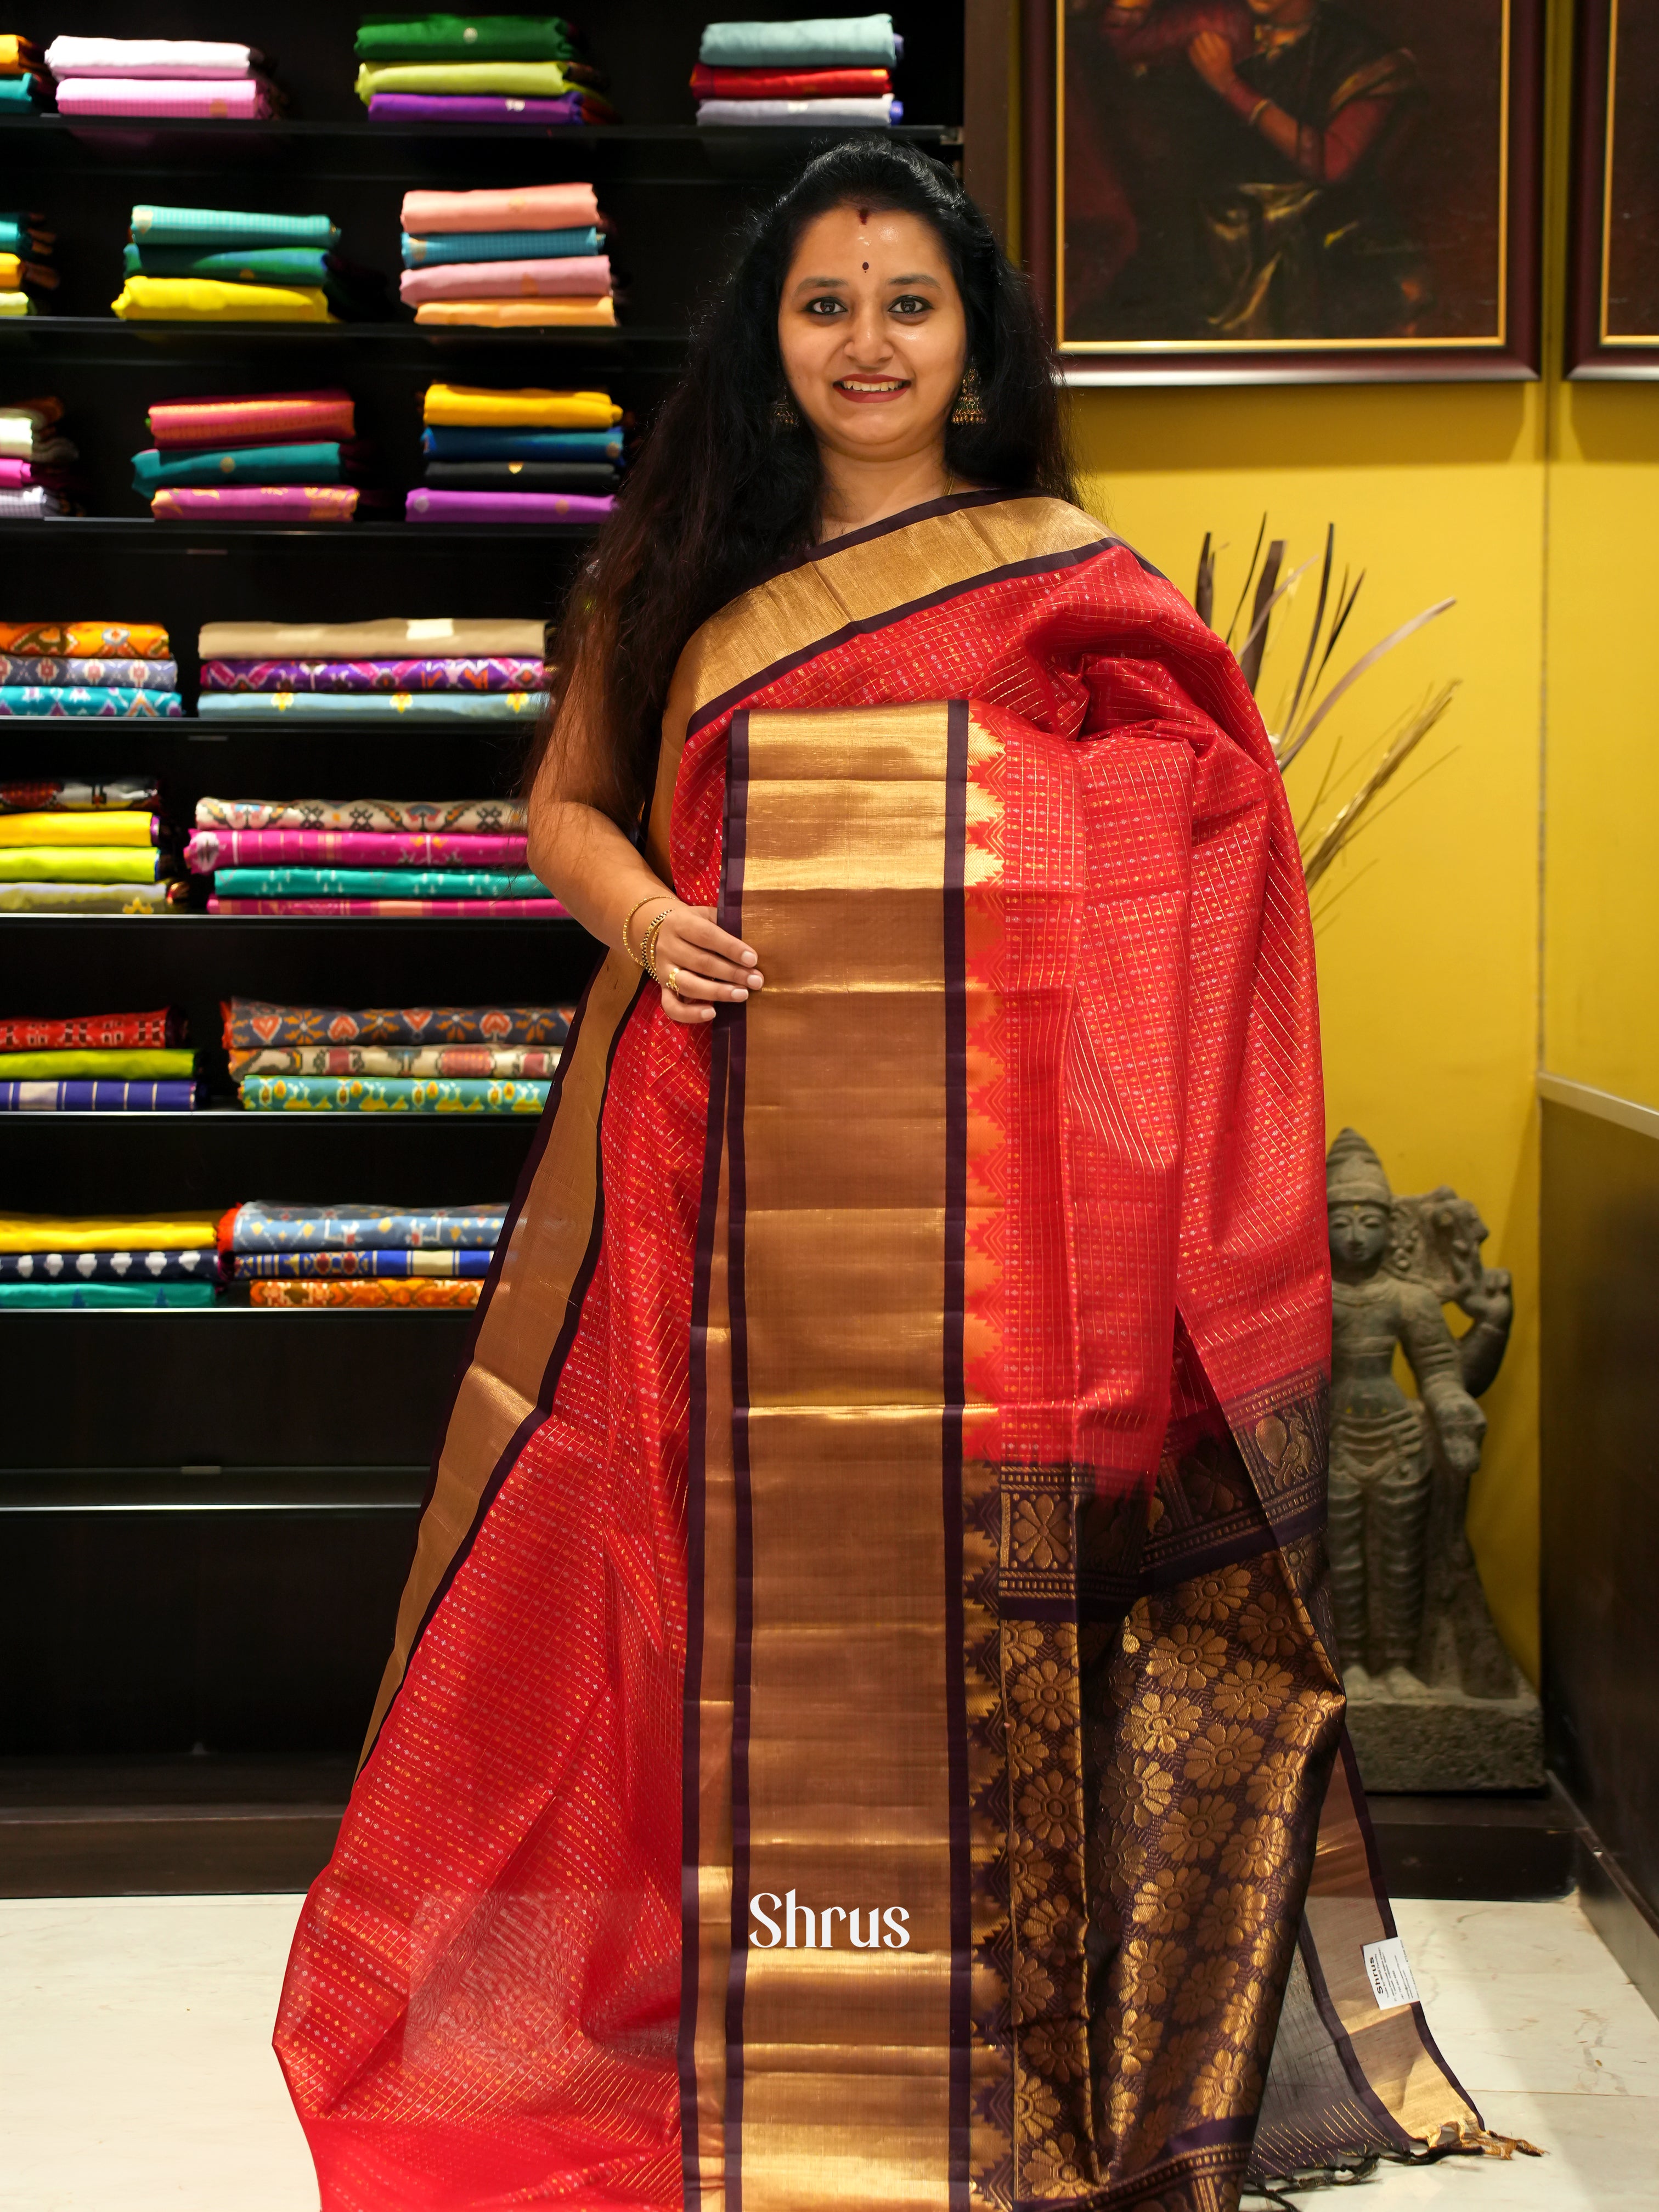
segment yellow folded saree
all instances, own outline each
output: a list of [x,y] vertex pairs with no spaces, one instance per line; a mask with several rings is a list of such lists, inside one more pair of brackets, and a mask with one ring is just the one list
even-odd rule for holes
[[0,848],[15,846],[88,847],[150,847],[154,842],[152,814],[147,810],[89,810],[82,813],[65,810],[61,811],[21,812],[0,816]]
[[127,279],[118,297],[112,303],[114,314],[124,319],[318,322],[334,321],[326,295],[320,288],[244,283],[197,277],[162,277],[137,275]]
[[164,1215],[67,1217],[26,1214],[0,1215],[0,1253],[152,1249],[205,1249],[216,1246],[218,1216],[210,1213],[181,1212]]
[[357,96],[366,106],[376,94],[531,95],[556,98],[580,89],[558,62],[487,62],[397,64],[374,67],[361,65],[355,84]]
[[447,299],[422,302],[414,318],[417,325],[459,325],[490,327],[560,326],[614,326],[616,319],[612,298],[608,295],[599,297]]
[[155,882],[161,872],[158,854],[148,846],[143,849],[100,844],[79,846],[0,846],[0,882],[124,884]]
[[613,404],[608,393],[526,388],[513,391],[453,386],[438,382],[426,389],[422,419],[427,425],[457,427],[526,427],[579,429],[609,428],[622,419],[622,410]]

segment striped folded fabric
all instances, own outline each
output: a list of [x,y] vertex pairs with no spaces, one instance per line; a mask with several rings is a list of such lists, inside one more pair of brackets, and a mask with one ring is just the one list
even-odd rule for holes
[[[401,832],[283,827],[256,830],[196,829],[185,848],[185,861],[191,872],[205,873],[228,867],[289,866],[401,869],[523,872],[527,838],[520,834]],[[0,841],[4,839],[7,821],[0,817]]]
[[481,1280],[487,1275],[494,1254],[489,1249],[370,1249],[240,1253],[232,1256],[234,1279],[449,1279]]
[[441,1079],[304,1076],[252,1076],[242,1079],[239,1090],[243,1108],[251,1110],[394,1112],[415,1114],[540,1113],[550,1087],[547,1082],[490,1079]]
[[185,1112],[194,1109],[198,1087],[194,1080],[130,1081],[102,1080],[27,1081],[0,1080],[0,1111],[100,1111]]

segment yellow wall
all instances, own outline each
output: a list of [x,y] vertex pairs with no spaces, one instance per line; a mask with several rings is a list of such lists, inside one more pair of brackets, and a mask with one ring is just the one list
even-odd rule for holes
[[[1291,564],[1322,547],[1327,521],[1336,523],[1339,558],[1368,572],[1337,665],[1430,602],[1453,594],[1459,604],[1369,675],[1328,723],[1358,749],[1445,677],[1462,678],[1456,702],[1424,745],[1398,799],[1325,880],[1334,898],[1318,939],[1329,1131],[1351,1122],[1370,1139],[1402,1193],[1447,1182],[1479,1204],[1492,1231],[1486,1259],[1516,1273],[1517,1322],[1504,1373],[1485,1402],[1492,1425],[1469,1523],[1492,1608],[1512,1650],[1534,1676],[1537,1665],[1537,1154],[1533,1079],[1537,1062],[1540,718],[1543,693],[1547,393],[1537,386],[1482,385],[1077,392],[1073,420],[1088,503],[1189,593],[1205,530],[1231,545],[1220,562],[1217,607],[1231,613],[1262,512],[1289,544]],[[1260,694],[1270,720],[1313,604],[1305,583],[1265,667]],[[1644,738],[1595,725],[1586,742],[1611,759]],[[1317,738],[1288,778],[1293,799],[1312,793],[1307,770],[1325,751]],[[1583,653],[1594,658],[1595,621],[1585,618]],[[1631,823],[1632,843],[1651,827]]]

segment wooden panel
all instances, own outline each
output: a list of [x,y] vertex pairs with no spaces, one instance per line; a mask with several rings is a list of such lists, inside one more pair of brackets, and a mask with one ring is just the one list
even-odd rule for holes
[[1659,1903],[1659,1610],[1653,1600],[1659,1573],[1659,1140],[1566,1105],[1547,1101],[1542,1109],[1542,1455],[1544,1695],[1551,1764],[1632,1887],[1651,1905]]

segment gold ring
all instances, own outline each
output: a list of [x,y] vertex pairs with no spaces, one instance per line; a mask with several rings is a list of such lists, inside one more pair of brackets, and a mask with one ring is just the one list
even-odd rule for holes
[[676,965],[671,968],[666,981],[666,987],[671,993],[678,995],[678,981],[680,970]]

